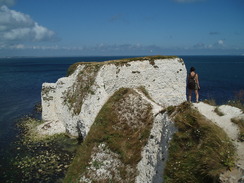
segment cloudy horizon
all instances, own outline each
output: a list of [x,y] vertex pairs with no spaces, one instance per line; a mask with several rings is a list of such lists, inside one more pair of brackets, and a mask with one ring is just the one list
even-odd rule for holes
[[111,0],[102,2],[94,0],[89,2],[75,0],[70,3],[61,2],[57,0],[49,1],[43,0],[39,0],[32,2],[9,0],[0,0],[0,57],[17,56],[93,56],[154,55],[158,54],[173,55],[244,55],[244,11],[243,13],[244,4],[241,0],[229,1],[225,0],[221,1],[210,2],[210,0],[155,0],[151,2],[145,0],[136,2],[126,1],[116,3]]

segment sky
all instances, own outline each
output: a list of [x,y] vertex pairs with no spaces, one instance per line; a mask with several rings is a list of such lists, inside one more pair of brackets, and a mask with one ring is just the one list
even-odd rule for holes
[[244,55],[244,0],[122,0],[32,0],[0,0],[0,57],[25,56],[126,56],[153,55]]

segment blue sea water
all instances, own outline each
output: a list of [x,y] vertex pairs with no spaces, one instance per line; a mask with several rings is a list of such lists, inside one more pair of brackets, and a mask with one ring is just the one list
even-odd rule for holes
[[[67,70],[70,65],[76,62],[87,61],[99,61],[112,60],[127,57],[69,57],[67,58],[64,57],[60,58],[1,58],[0,61],[0,145],[1,149],[6,148],[15,138],[16,133],[15,126],[19,118],[25,115],[32,113],[35,105],[40,102],[41,86],[43,82],[56,82],[57,79],[65,76]],[[244,89],[244,56],[179,56],[184,59],[187,70],[192,66],[195,67],[199,77],[201,87],[200,94],[200,100],[207,99],[215,99],[218,104],[221,104],[233,99],[236,93]],[[5,155],[0,152],[1,157]]]
[[42,83],[47,82],[56,82],[58,78],[66,76],[67,71],[68,67],[74,63],[84,61],[86,62],[91,61],[104,61],[108,60],[122,58],[120,57],[62,57],[58,58],[0,58],[0,146],[3,147],[9,144],[9,142],[15,138],[15,126],[18,119],[33,112],[35,105],[41,101],[41,91]]
[[215,99],[217,104],[223,104],[229,101],[234,99],[239,92],[244,90],[244,56],[182,56],[185,62],[187,70],[189,71],[190,67],[193,66],[196,68],[196,71],[199,75],[199,80],[201,89],[200,91],[200,100],[209,99]]

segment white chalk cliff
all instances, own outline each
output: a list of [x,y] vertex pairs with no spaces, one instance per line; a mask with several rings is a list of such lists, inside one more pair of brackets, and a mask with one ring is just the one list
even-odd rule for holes
[[[69,76],[61,78],[55,83],[43,83],[42,90],[42,118],[44,123],[37,127],[40,134],[49,135],[60,133],[66,133],[74,137],[79,137],[85,140],[83,143],[85,148],[82,155],[86,153],[91,157],[81,162],[86,166],[85,170],[78,169],[78,177],[74,177],[75,182],[83,182],[106,181],[111,180],[115,182],[158,183],[163,182],[163,177],[164,169],[168,154],[168,145],[171,138],[176,129],[172,118],[169,118],[166,108],[170,106],[176,106],[186,101],[186,78],[187,74],[183,59],[176,57],[154,56],[103,62],[77,63],[72,65],[69,70]],[[198,111],[225,130],[231,139],[237,140],[238,128],[231,121],[231,117],[243,115],[241,111],[237,110],[231,110],[227,107],[221,107],[226,116],[221,118],[216,115],[210,115],[213,107],[201,103],[193,105],[198,109]],[[235,142],[239,158],[237,162],[237,173],[234,171],[221,174],[220,178],[222,182],[235,182],[243,180],[243,144],[240,142]],[[79,157],[77,161],[72,161],[81,164]],[[226,124],[230,125],[226,129]]]
[[[144,124],[139,120],[143,118],[143,112],[149,105],[153,117],[152,122],[150,136],[145,147],[142,146],[141,159],[135,168],[124,164],[118,159],[118,155],[111,151],[106,143],[102,143],[94,148],[94,152],[91,153],[91,161],[98,161],[107,162],[98,167],[94,167],[92,162],[89,163],[90,167],[87,173],[81,176],[80,182],[91,182],[99,177],[104,180],[109,179],[112,174],[115,174],[115,179],[119,182],[162,182],[163,178],[162,172],[167,154],[167,144],[171,137],[173,129],[173,123],[168,117],[166,113],[163,114],[159,112],[171,105],[178,105],[187,100],[185,91],[186,85],[186,69],[183,60],[177,57],[144,57],[131,60],[110,61],[99,63],[80,63],[73,65],[74,71],[70,76],[61,78],[55,83],[44,83],[42,87],[42,117],[45,123],[38,127],[40,132],[44,134],[48,134],[61,133],[65,132],[72,136],[85,138],[99,113],[102,108],[107,102],[111,96],[121,88],[127,88],[131,89],[132,94],[122,100],[117,106],[121,112],[118,112],[119,117],[132,128],[140,129]],[[131,180],[122,180],[118,171],[116,171],[116,167],[124,167],[129,176],[134,170],[136,176]],[[133,111],[130,115],[128,111]],[[121,127],[113,127],[118,129]]]
[[[66,131],[69,135],[74,136],[80,135],[84,138],[86,136],[98,113],[104,104],[114,92],[121,88],[137,88],[142,87],[146,90],[153,101],[163,108],[172,105],[178,105],[186,100],[186,95],[185,91],[186,85],[186,69],[182,59],[177,57],[162,59],[164,58],[143,58],[133,61],[114,61],[99,63],[80,63],[74,72],[70,76],[61,78],[55,83],[43,83],[42,90],[42,119],[47,122],[38,128],[44,134],[49,134]],[[47,126],[50,130],[45,130]]]

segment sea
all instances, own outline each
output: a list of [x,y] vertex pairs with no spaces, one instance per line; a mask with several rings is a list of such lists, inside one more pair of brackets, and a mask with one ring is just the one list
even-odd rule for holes
[[[2,167],[1,162],[6,153],[12,153],[8,151],[10,144],[16,140],[16,125],[19,121],[19,119],[26,115],[31,115],[35,113],[34,109],[36,104],[40,103],[41,99],[41,93],[42,83],[47,82],[55,82],[60,78],[65,76],[70,65],[77,62],[99,62],[124,58],[129,58],[125,56],[117,57],[51,57],[17,58],[0,58],[0,168]],[[201,88],[199,92],[200,94],[200,100],[210,99],[214,99],[218,105],[224,104],[231,100],[233,100],[237,97],[239,93],[244,92],[244,56],[179,56],[184,60],[187,70],[191,67],[195,67],[198,74]],[[41,114],[37,114],[36,117],[40,118]]]

